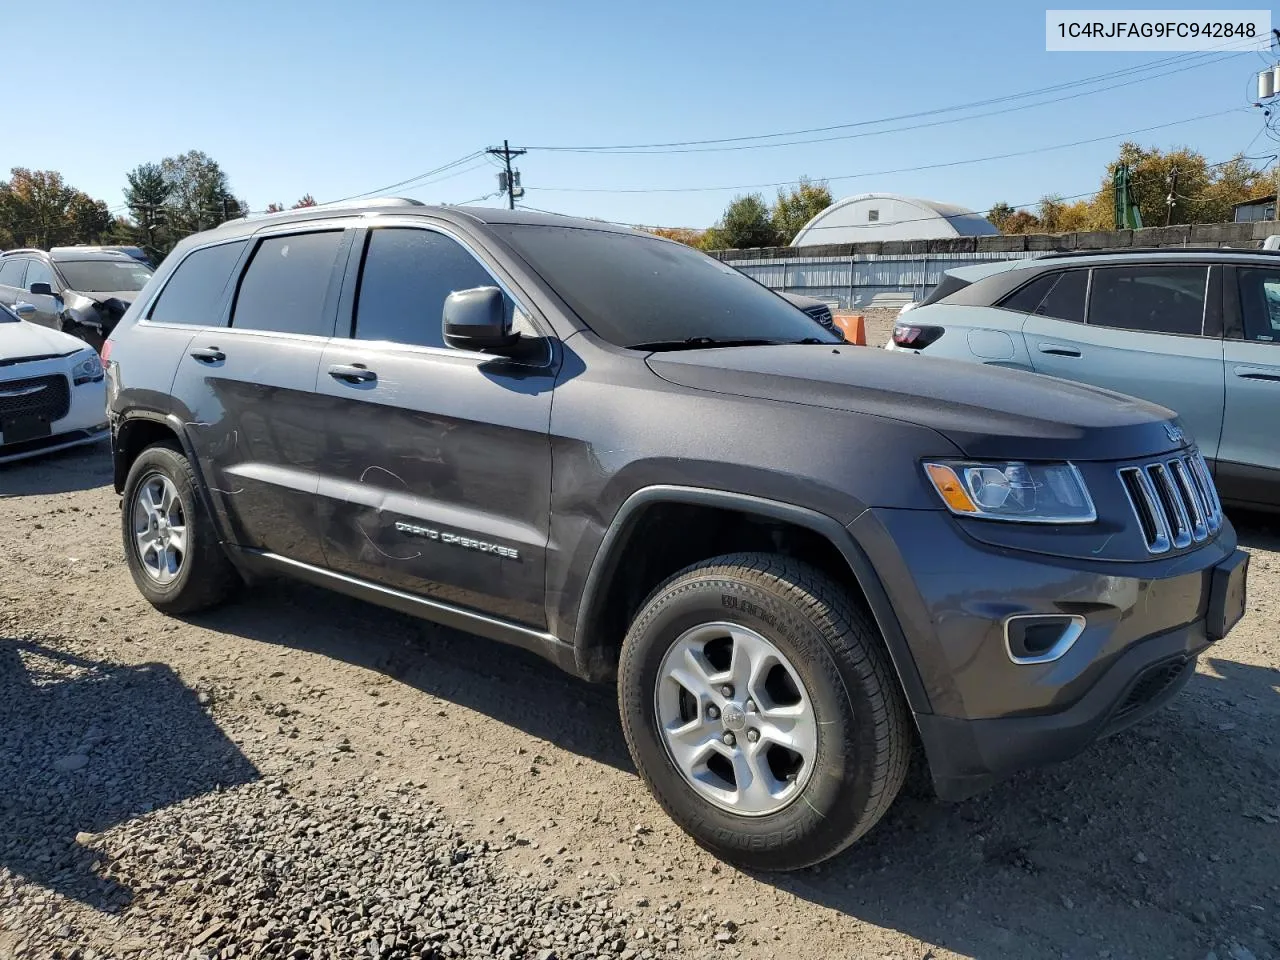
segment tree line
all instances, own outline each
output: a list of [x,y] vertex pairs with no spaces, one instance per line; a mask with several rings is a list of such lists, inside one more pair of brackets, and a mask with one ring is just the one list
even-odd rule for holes
[[[996,202],[984,215],[1004,234],[1055,233],[1114,230],[1114,176],[1119,166],[1125,163],[1145,226],[1231,222],[1234,204],[1277,192],[1273,175],[1240,155],[1224,163],[1212,164],[1200,153],[1184,146],[1167,152],[1127,142],[1121,145],[1117,159],[1109,163],[1097,193],[1068,202],[1058,195],[1046,195],[1033,210]],[[651,231],[702,249],[752,248],[788,245],[804,224],[833,201],[827,182],[802,178],[793,190],[780,190],[772,207],[758,193],[736,196],[713,227],[704,231],[681,229],[655,229]]]
[[[139,164],[125,175],[124,210],[113,212],[107,204],[66,183],[60,172],[12,168],[8,181],[0,181],[0,249],[85,244],[131,245],[141,247],[157,265],[186,236],[248,214],[248,203],[234,195],[228,177],[216,161],[201,151],[194,150],[158,161]],[[315,206],[317,201],[307,193],[293,207]],[[275,202],[268,211],[284,210],[283,206]]]
[[1203,154],[1186,147],[1163,151],[1127,142],[1121,145],[1117,158],[1109,164],[1097,193],[1068,202],[1056,195],[1045,196],[1033,210],[1016,208],[1005,202],[995,204],[985,215],[1004,234],[1059,233],[1082,231],[1107,231],[1115,229],[1115,194],[1114,177],[1121,164],[1128,166],[1132,197],[1137,201],[1144,226],[1156,226],[1231,222],[1235,204],[1276,192],[1274,176],[1241,155],[1223,163],[1211,164]]

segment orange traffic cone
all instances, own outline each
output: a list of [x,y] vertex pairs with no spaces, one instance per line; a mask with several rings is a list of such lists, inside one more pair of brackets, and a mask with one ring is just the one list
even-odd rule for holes
[[833,319],[834,324],[848,343],[861,346],[866,346],[865,317],[860,314],[836,314]]

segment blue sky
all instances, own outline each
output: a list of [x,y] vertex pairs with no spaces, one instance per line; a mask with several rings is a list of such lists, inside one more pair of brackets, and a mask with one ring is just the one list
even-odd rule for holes
[[[114,207],[121,204],[126,171],[139,163],[196,148],[216,158],[253,210],[311,193],[323,203],[416,176],[508,138],[514,146],[610,145],[728,138],[872,120],[1012,94],[1150,63],[1169,53],[1046,53],[1043,3],[1011,2],[771,3],[649,0],[645,3],[367,0],[191,3],[133,0],[127,5],[49,0],[39,4],[5,4],[5,36],[30,38],[52,55],[46,66],[25,55],[10,65],[10,92],[29,67],[32,96],[22,96],[26,120],[0,150],[0,170],[15,166],[60,170],[69,182]],[[1094,188],[1122,137],[1045,153],[915,172],[879,172],[1040,148],[1244,107],[1261,57],[1251,52],[1153,79],[1120,77],[1123,87],[1046,106],[925,128],[917,124],[962,116],[953,112],[891,125],[916,128],[877,136],[760,149],[657,155],[604,155],[533,150],[519,160],[528,206],[645,224],[707,226],[739,191],[657,192],[570,192],[551,188],[647,189],[739,185],[877,172],[872,176],[831,181],[836,197],[873,190],[903,193],[985,209],[997,200],[1030,204],[1046,193],[1074,195]],[[1262,128],[1257,110],[1232,113],[1131,136],[1145,145],[1194,147],[1216,161],[1246,148]],[[482,158],[451,168],[437,180],[391,191],[431,202],[466,202],[496,190],[495,170]],[[1261,135],[1248,152],[1267,155],[1274,145]],[[1169,7],[1130,0],[1125,7]]]

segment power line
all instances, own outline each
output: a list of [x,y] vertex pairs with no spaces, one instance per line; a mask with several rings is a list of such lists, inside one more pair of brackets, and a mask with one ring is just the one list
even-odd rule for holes
[[[971,164],[1031,155],[1129,136],[1234,113],[1242,112],[1244,108],[1237,107],[1136,129],[1044,147],[967,159],[900,168],[831,176],[808,178],[813,180],[830,182],[954,167]],[[801,179],[763,183],[691,187],[631,187],[611,188],[542,186],[530,188],[542,192],[601,193],[685,193],[764,189],[799,185]]]
[[[934,127],[1050,105],[1217,63],[1249,51],[1240,50],[1217,57],[1206,57],[1211,51],[1200,51],[1092,77],[989,99],[876,119],[756,135],[660,143],[583,146],[533,145],[526,149],[562,152],[593,153],[681,153],[755,149],[843,140]],[[746,142],[859,128],[904,120],[910,120],[993,105],[1095,83],[1122,75],[1143,72],[1178,61],[1202,57],[1199,63],[1184,64],[1176,69],[1146,76],[1139,76],[1114,84],[1055,98],[973,115],[863,133],[775,143],[750,143]]]
[[437,175],[481,156],[484,151],[477,150],[455,160],[434,169],[392,184],[344,197],[327,203],[340,203],[355,199],[367,197],[390,190],[400,188]]

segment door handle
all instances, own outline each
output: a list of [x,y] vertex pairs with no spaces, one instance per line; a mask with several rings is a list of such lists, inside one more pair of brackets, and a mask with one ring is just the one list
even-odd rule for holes
[[1038,349],[1042,353],[1056,356],[1078,358],[1083,354],[1077,349],[1059,344],[1046,342],[1038,344]]
[[1239,378],[1251,380],[1263,381],[1280,382],[1280,369],[1245,366],[1235,366],[1233,370],[1234,375]]
[[367,369],[363,364],[335,364],[328,368],[329,375],[338,380],[353,384],[373,382],[377,379],[376,372]]
[[206,348],[198,348],[190,352],[190,356],[199,361],[206,363],[218,363],[225,360],[225,354],[216,347],[210,347]]

